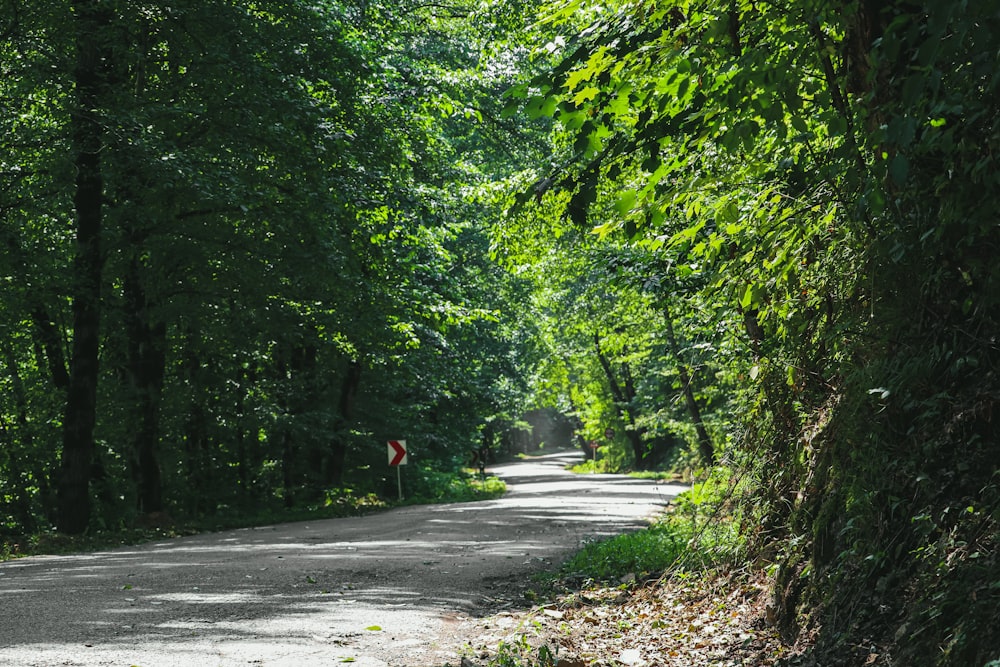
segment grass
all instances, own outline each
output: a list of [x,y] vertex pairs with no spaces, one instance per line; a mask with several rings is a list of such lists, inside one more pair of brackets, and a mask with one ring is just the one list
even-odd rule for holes
[[627,473],[631,478],[650,480],[678,481],[683,481],[684,476],[676,472],[668,471],[635,471]]
[[601,541],[591,542],[564,564],[563,572],[596,581],[608,581],[623,577],[629,574],[642,575],[663,571],[673,566],[685,549],[687,541],[682,533],[667,525],[661,523],[647,529]]
[[324,505],[287,508],[272,507],[253,511],[240,511],[230,508],[205,518],[175,522],[164,514],[157,525],[147,526],[137,525],[103,529],[93,528],[80,535],[69,535],[53,530],[41,530],[28,535],[5,536],[0,544],[0,561],[27,556],[89,552],[195,534],[280,523],[355,516],[388,508],[389,504],[370,495],[362,497],[341,495],[332,502],[328,499]]
[[563,565],[562,574],[599,582],[610,582],[633,574],[638,578],[661,574],[672,569],[705,569],[733,557],[741,546],[736,520],[722,509],[726,503],[726,487],[721,482],[724,477],[720,474],[679,495],[657,522],[646,529],[587,544]]
[[412,505],[417,504],[433,504],[487,500],[499,497],[506,493],[506,484],[497,477],[482,478],[468,470],[458,475],[428,470],[419,470],[414,480],[404,480],[404,495],[408,486],[412,488],[411,497],[398,504]]
[[537,648],[531,645],[525,635],[521,635],[520,637],[506,641],[501,641],[497,650],[497,654],[489,661],[489,667],[553,667],[558,664],[558,660],[553,650],[545,644]]
[[592,458],[587,458],[581,463],[574,465],[569,468],[570,471],[577,474],[609,473],[618,471],[611,469],[609,462],[605,459],[600,459],[595,462]]
[[[577,474],[590,474],[617,473],[621,472],[617,468],[612,462],[607,459],[598,459],[596,462],[592,459],[588,458],[578,464],[574,465],[569,468],[570,471]],[[630,477],[638,479],[656,480],[681,481],[683,476],[674,471],[632,471],[625,473]]]

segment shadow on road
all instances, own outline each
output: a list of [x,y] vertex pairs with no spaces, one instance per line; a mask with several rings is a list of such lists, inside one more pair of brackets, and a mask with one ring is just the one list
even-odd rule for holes
[[[17,662],[19,646],[36,652],[62,645],[129,652],[139,642],[177,653],[175,662],[153,661],[149,664],[203,664],[180,659],[187,650],[225,657],[238,642],[240,656],[259,644],[292,643],[298,652],[349,645],[374,632],[370,627],[407,627],[424,619],[457,612],[474,615],[527,604],[522,595],[535,573],[555,567],[585,541],[640,528],[651,514],[685,488],[608,475],[577,476],[562,470],[573,454],[561,453],[493,468],[510,486],[506,497],[486,502],[406,507],[367,517],[287,524],[192,537],[92,554],[31,558],[0,564],[0,664],[58,664],[54,662]],[[402,642],[413,636],[412,629],[398,632]]]

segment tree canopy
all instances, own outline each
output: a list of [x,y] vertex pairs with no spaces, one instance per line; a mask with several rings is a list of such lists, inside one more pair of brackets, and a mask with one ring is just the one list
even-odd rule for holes
[[544,436],[598,451],[605,471],[675,469],[693,478],[729,478],[745,555],[770,569],[775,621],[789,642],[809,629],[821,650],[873,641],[893,647],[895,663],[982,664],[998,657],[986,636],[997,626],[1000,470],[994,410],[1000,396],[997,182],[1000,7],[994,2],[644,0],[519,2],[231,1],[41,0],[0,4],[0,280],[0,533],[7,539],[53,529],[68,533],[121,529],[156,514],[199,520],[271,508],[321,507],[349,496],[392,496],[383,442],[404,437],[412,445],[408,487],[431,498],[470,462],[470,452],[522,443],[535,418],[560,419]]
[[715,360],[722,363],[741,416],[728,421],[731,442],[722,458],[753,479],[744,492],[746,535],[753,548],[775,554],[774,604],[779,625],[790,639],[807,623],[822,629],[820,641],[843,648],[845,637],[884,636],[902,665],[936,655],[940,664],[978,664],[994,657],[995,646],[978,640],[997,619],[987,569],[995,564],[998,459],[992,409],[997,397],[995,329],[998,315],[996,278],[989,261],[1000,239],[994,217],[997,79],[995,3],[750,2],[593,3],[574,1],[550,3],[542,25],[549,45],[539,53],[548,65],[510,91],[511,108],[554,121],[552,161],[529,176],[516,205],[530,211],[522,225],[543,210],[558,234],[574,228],[653,254],[657,261],[641,273],[683,300],[670,312],[692,308],[720,334]]
[[487,424],[511,422],[523,395],[514,350],[518,327],[501,316],[522,288],[488,260],[486,210],[476,188],[501,163],[460,157],[497,143],[468,124],[477,101],[505,83],[476,73],[487,30],[473,28],[471,3],[460,13],[415,3],[175,3],[167,7],[97,0],[46,3],[29,13],[9,2],[2,13],[3,119],[4,336],[2,485],[9,531],[53,524],[68,533],[127,523],[142,515],[208,516],[276,501],[287,506],[327,500],[338,489],[382,493],[384,440],[409,436],[421,470],[459,470]]

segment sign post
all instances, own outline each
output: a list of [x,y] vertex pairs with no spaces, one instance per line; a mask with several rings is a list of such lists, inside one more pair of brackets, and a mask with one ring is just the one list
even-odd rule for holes
[[397,471],[397,482],[399,501],[403,501],[400,466],[408,463],[408,454],[405,440],[387,440],[388,461],[389,465],[395,467]]
[[588,443],[592,451],[594,466],[592,469],[592,472],[596,472],[596,467],[597,453],[599,445],[596,440],[592,440]]

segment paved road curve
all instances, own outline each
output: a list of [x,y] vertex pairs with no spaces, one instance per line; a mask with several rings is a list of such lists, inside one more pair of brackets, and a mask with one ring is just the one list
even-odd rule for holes
[[583,540],[634,529],[683,488],[606,475],[573,476],[562,469],[577,453],[557,453],[494,468],[511,489],[503,499],[485,502],[403,508],[367,517],[316,521],[202,535],[84,555],[35,557],[0,564],[0,666],[83,666],[198,667],[249,665],[304,667],[343,664],[402,667],[458,664],[463,641],[458,629],[463,619],[511,605],[533,573],[550,567],[574,551]]

